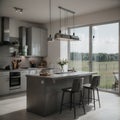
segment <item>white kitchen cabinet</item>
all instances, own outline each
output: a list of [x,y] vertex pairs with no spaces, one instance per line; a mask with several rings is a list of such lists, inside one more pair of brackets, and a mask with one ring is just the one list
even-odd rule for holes
[[27,74],[34,75],[39,75],[41,70],[42,69],[34,68],[33,69],[29,69],[27,70],[21,71],[21,91],[26,91],[27,84],[27,80],[26,76]]
[[26,91],[26,86],[27,82],[26,75],[28,74],[28,70],[23,70],[25,71],[21,71],[21,91]]
[[32,28],[28,28],[27,33],[27,39],[28,51],[28,55],[36,56],[40,56],[43,57],[47,56],[47,31],[45,29],[34,27],[30,27]]
[[0,77],[0,95],[2,95],[9,94],[9,72],[1,72]]

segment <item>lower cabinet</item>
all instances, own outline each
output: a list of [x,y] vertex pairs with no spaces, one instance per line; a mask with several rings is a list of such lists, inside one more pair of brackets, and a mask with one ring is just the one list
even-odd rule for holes
[[21,91],[26,91],[26,84],[27,80],[26,76],[28,73],[27,69],[26,71],[22,71],[21,74]]
[[4,95],[9,94],[9,72],[8,74],[4,74],[0,76],[0,95]]
[[16,89],[10,89],[9,83],[10,84],[9,72],[1,72],[0,75],[0,95],[5,95],[19,92],[24,91],[26,91],[27,87],[27,80],[26,75],[29,74],[38,74],[39,76],[39,74],[41,70],[42,69],[31,69],[27,70],[24,70],[20,71],[21,75],[20,87]]

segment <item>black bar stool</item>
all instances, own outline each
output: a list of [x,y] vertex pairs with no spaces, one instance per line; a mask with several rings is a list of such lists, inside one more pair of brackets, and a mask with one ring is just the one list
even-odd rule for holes
[[75,100],[75,93],[80,93],[80,97],[79,106],[82,105],[84,112],[85,115],[85,110],[83,98],[83,94],[81,93],[83,93],[82,88],[82,78],[80,79],[81,78],[77,79],[74,79],[72,85],[72,87],[67,88],[63,88],[62,91],[62,96],[60,109],[60,113],[62,113],[62,111],[63,105],[67,105],[64,103],[63,104],[64,100],[64,96],[65,92],[70,93],[70,101],[69,106],[70,104],[70,110],[71,110],[73,106],[74,110],[74,118],[76,118],[76,104],[77,104]]
[[[95,105],[95,101],[98,101],[99,103],[99,107],[101,107],[99,94],[99,90],[98,87],[100,83],[100,76],[93,76],[91,83],[85,84],[83,86],[83,96],[85,93],[85,89],[88,89],[88,99],[87,97],[88,101],[88,105],[89,104],[89,100],[92,99],[94,102],[94,111],[96,109]],[[97,92],[98,99],[95,98],[95,89]],[[93,92],[92,97],[93,98],[90,98],[90,90],[92,90],[92,94]]]

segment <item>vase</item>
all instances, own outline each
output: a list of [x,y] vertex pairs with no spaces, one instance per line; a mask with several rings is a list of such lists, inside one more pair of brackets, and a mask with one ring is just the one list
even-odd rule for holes
[[63,67],[65,66],[61,66],[61,72],[63,73],[64,72],[64,68]]

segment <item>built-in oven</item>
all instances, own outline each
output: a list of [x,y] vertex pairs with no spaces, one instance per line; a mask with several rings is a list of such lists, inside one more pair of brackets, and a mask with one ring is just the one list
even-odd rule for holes
[[21,84],[21,76],[20,72],[17,72],[13,71],[15,72],[10,72],[10,79],[9,84],[10,90],[15,89],[19,89]]

